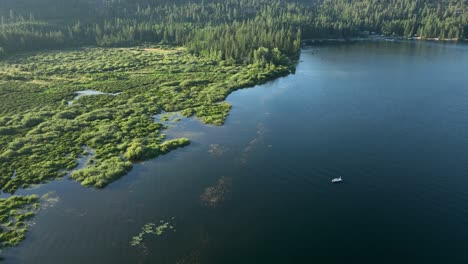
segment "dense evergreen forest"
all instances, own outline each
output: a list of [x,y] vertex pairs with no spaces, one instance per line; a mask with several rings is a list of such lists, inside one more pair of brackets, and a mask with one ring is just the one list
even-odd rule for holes
[[250,61],[254,60],[254,50],[260,47],[271,49],[277,48],[285,55],[293,55],[297,53],[301,39],[318,38],[347,38],[367,35],[372,33],[406,37],[453,39],[468,39],[468,7],[466,0],[329,0],[229,0],[225,1],[207,0],[199,1],[131,0],[5,0],[0,2],[0,56],[13,52],[94,45],[106,47],[129,46],[147,42],[187,46],[191,52],[207,55],[220,60]]

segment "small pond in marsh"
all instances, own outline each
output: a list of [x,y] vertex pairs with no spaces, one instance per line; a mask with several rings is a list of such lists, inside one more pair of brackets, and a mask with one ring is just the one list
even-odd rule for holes
[[76,96],[74,97],[72,101],[68,101],[68,104],[69,106],[73,104],[74,101],[84,96],[99,95],[109,95],[116,96],[120,94],[121,93],[106,93],[94,90],[81,90],[83,91],[79,91],[75,92]]

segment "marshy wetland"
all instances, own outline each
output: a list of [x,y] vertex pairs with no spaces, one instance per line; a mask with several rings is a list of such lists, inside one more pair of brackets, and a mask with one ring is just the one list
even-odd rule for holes
[[[42,195],[53,190],[60,201],[53,207],[37,212],[24,240],[16,247],[4,250],[5,263],[241,263],[248,259],[256,263],[318,262],[339,263],[346,261],[379,261],[383,255],[392,263],[404,258],[427,263],[440,263],[449,255],[453,261],[466,261],[468,257],[462,249],[468,247],[467,214],[468,156],[467,87],[468,49],[466,45],[396,41],[392,42],[368,42],[303,49],[295,74],[247,89],[232,91],[250,84],[246,77],[262,68],[249,68],[225,65],[223,71],[212,71],[213,64],[203,63],[180,50],[160,54],[136,49],[99,49],[67,52],[107,53],[136,53],[127,57],[155,56],[160,62],[150,67],[173,70],[173,76],[165,77],[137,65],[95,73],[103,78],[76,73],[83,65],[60,76],[43,74],[40,80],[5,80],[2,84],[12,82],[38,94],[17,106],[11,101],[12,112],[41,103],[52,106],[47,114],[38,109],[32,117],[15,113],[1,124],[11,142],[18,141],[13,157],[19,157],[7,172],[17,170],[18,174],[4,190],[21,195]],[[71,178],[59,174],[30,181],[15,180],[29,168],[26,164],[35,164],[38,171],[69,165]],[[31,60],[28,56],[6,66],[14,77]],[[89,89],[119,95],[92,95],[78,98],[70,107],[67,103],[79,92]],[[37,148],[36,142],[44,142],[44,157],[28,157],[22,148]],[[81,157],[86,157],[84,145],[94,152],[90,166],[74,168]],[[49,144],[45,137],[62,138],[71,144],[61,149]],[[46,82],[67,82],[65,90],[42,85]],[[186,87],[172,82],[184,78],[198,80]],[[330,184],[330,179],[342,175],[346,182],[338,186]],[[155,159],[151,158],[188,143],[190,139],[190,146],[172,151]],[[48,125],[27,127],[39,119]],[[171,60],[184,60],[179,68],[171,64]],[[61,52],[35,56],[65,56]],[[115,65],[102,67],[120,68],[117,55]],[[140,94],[139,83],[149,91]],[[202,99],[209,102],[201,106],[195,103]],[[97,112],[97,106],[113,110]],[[83,188],[81,184],[100,187],[106,188]],[[106,171],[104,178],[97,171]],[[85,130],[74,131],[73,126]],[[35,182],[48,182],[37,186]]]
[[[42,183],[64,176],[67,170],[73,170],[77,165],[77,158],[83,154],[83,146],[96,151],[90,166],[73,172],[71,177],[87,186],[102,187],[126,174],[132,167],[132,162],[145,160],[189,144],[189,138],[179,138],[165,141],[165,135],[161,132],[165,126],[153,120],[152,116],[162,112],[178,111],[184,117],[195,116],[204,123],[222,125],[231,107],[223,101],[229,93],[236,89],[258,83],[289,72],[288,67],[253,64],[247,66],[234,64],[221,66],[218,62],[188,54],[183,48],[126,48],[87,48],[79,50],[27,54],[4,60],[0,63],[1,116],[0,120],[1,150],[0,185],[3,192],[13,193],[19,188],[26,188],[32,184]],[[16,177],[10,177],[16,171]]]
[[[28,53],[8,57],[0,62],[0,188],[2,192],[12,194],[19,190],[68,176],[87,187],[102,188],[128,173],[135,163],[150,159],[190,144],[190,139],[183,137],[167,139],[162,131],[182,118],[194,116],[206,124],[223,125],[231,106],[223,101],[231,91],[266,81],[276,76],[289,73],[289,67],[256,63],[245,65],[215,61],[190,54],[183,48],[155,47],[129,48],[85,48],[74,50]],[[10,199],[23,199],[19,196],[0,201],[0,208],[11,213],[6,215],[0,235],[3,242],[2,247],[15,246],[25,237],[27,227],[20,219],[11,223],[10,218],[16,219],[24,215],[11,210],[24,210],[27,219],[33,216],[31,196],[23,198],[27,200],[10,209]]]

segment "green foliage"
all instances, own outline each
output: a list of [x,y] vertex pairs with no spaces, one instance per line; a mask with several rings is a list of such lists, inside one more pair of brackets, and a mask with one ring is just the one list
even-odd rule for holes
[[173,1],[161,0],[107,1],[77,0],[73,1],[51,0],[19,0],[5,2],[0,9],[1,22],[0,29],[0,58],[2,48],[6,53],[94,45],[105,47],[130,46],[145,43],[184,45],[193,53],[202,54],[216,61],[223,60],[242,62],[251,62],[253,50],[263,46],[270,49],[278,48],[282,53],[291,56],[296,54],[302,38],[346,38],[358,36],[365,36],[372,32],[389,35],[412,37],[416,34],[421,38],[468,39],[468,13],[465,0],[391,0],[387,1],[371,0],[238,0]]
[[37,208],[33,206],[38,203],[38,196],[34,195],[28,196],[12,196],[8,198],[4,198],[0,199],[0,248],[15,246],[19,244],[25,237],[27,230],[27,226],[26,224],[29,219],[34,216],[35,212]]
[[[148,223],[143,226],[139,234],[133,237],[129,244],[132,246],[138,246],[142,244],[145,236],[151,234],[159,236],[163,235],[165,232],[169,231],[169,230],[174,232],[176,231],[174,228],[173,224],[169,221],[165,221],[161,220],[159,225],[157,227],[155,223]],[[174,220],[174,218],[171,219]]]
[[203,122],[216,125],[222,125],[228,114],[230,109],[231,109],[231,105],[230,104],[226,102],[221,102],[223,103],[206,105],[195,108],[196,116],[198,118],[202,120]]
[[468,23],[468,9],[466,9],[466,1],[462,0],[421,0],[417,1],[409,0],[391,0],[387,1],[367,0],[357,0],[353,1],[343,0],[324,0],[318,7],[315,12],[314,18],[308,25],[303,28],[303,32],[306,38],[317,37],[340,37],[345,38],[368,34],[372,32],[388,35],[408,37],[413,37],[415,34],[422,38],[463,39],[468,38],[468,31],[466,31]]
[[[0,188],[6,192],[14,192],[18,189],[64,176],[78,165],[78,158],[87,154],[83,147],[92,149],[94,154],[85,167],[71,173],[71,177],[87,186],[102,187],[124,175],[131,169],[133,162],[149,159],[187,145],[191,142],[185,138],[164,141],[163,128],[164,117],[155,122],[154,116],[163,112],[179,112],[185,116],[194,115],[205,123],[221,125],[229,113],[230,105],[223,102],[229,93],[240,88],[257,84],[290,73],[290,65],[276,65],[272,62],[251,63],[247,65],[222,63],[200,55],[194,55],[181,48],[167,48],[154,46],[131,48],[90,48],[57,52],[33,53],[10,57],[0,63],[0,76],[11,76],[0,83],[0,169]],[[75,99],[76,92],[91,89],[108,94],[83,96]],[[278,50],[266,49],[268,54],[279,54]]]
[[93,186],[99,188],[103,188],[109,183],[119,178],[124,175],[130,170],[132,166],[130,162],[122,159],[118,157],[110,157],[110,158],[98,161],[91,165],[86,167],[86,168],[74,171],[71,175],[72,178],[80,182],[85,186]]
[[[59,9],[62,14],[75,10],[70,15],[57,17],[35,3],[21,4],[7,3],[15,15],[2,17],[3,25],[0,29],[0,45],[9,53],[14,52],[94,45],[105,47],[130,46],[149,42],[162,44],[181,45],[188,47],[191,52],[204,55],[214,60],[231,60],[241,62],[251,59],[251,50],[259,47],[278,48],[285,54],[296,55],[300,44],[300,32],[296,24],[298,20],[305,21],[306,16],[300,5],[289,3],[283,3],[277,0],[272,3],[268,1],[231,0],[220,2],[211,1],[191,3],[187,1],[168,5],[165,1],[151,1],[151,3],[141,0],[131,3],[124,1],[106,1],[106,10],[114,10],[110,13],[95,10],[96,5],[86,0],[77,0],[71,5],[63,1],[50,5]],[[37,2],[44,2],[52,0],[40,0]],[[275,11],[272,6],[280,11]],[[82,5],[75,3],[80,1]]]
[[142,142],[140,140],[132,142],[128,147],[124,155],[125,158],[129,160],[134,161],[142,160],[144,157],[146,152],[146,148]]
[[159,149],[162,154],[167,153],[172,150],[189,145],[190,143],[189,139],[185,138],[177,138],[179,139],[175,139],[166,141],[159,145]]
[[[183,138],[164,141],[164,121],[172,122],[168,116],[155,120],[155,116],[164,112],[178,112],[184,117],[194,116],[206,124],[223,125],[231,106],[223,100],[234,90],[262,83],[293,72],[302,40],[310,38],[346,38],[376,34],[410,37],[452,39],[468,39],[468,15],[465,0],[353,0],[257,0],[213,0],[197,1],[175,0],[96,1],[82,0],[67,1],[57,0],[16,0],[1,2],[0,14],[0,190],[12,193],[19,189],[61,177],[68,174],[83,185],[101,188],[129,172],[134,162],[153,158],[190,143],[189,139]],[[0,198],[0,247],[16,245],[23,239],[27,230],[27,221],[39,207],[36,196]],[[152,233],[160,235],[168,228],[168,222],[158,226],[149,224],[134,240],[136,245],[141,242],[144,234]],[[77,97],[77,91],[98,90],[99,95]],[[85,166],[75,170],[82,156],[88,156]],[[98,46],[102,48],[81,48],[85,46]],[[63,50],[43,52],[38,50]]]

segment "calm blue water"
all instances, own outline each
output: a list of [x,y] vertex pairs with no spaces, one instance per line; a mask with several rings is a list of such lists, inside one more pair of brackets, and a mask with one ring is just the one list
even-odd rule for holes
[[[26,240],[19,247],[5,251],[6,263],[114,263],[418,263],[468,263],[468,45],[421,42],[370,42],[304,49],[295,74],[252,89],[239,90],[228,97],[234,108],[223,127],[206,126],[193,119],[184,120],[168,131],[169,137],[186,136],[194,140],[192,145],[160,158],[137,165],[131,173],[103,190],[86,189],[69,180],[57,181],[31,191],[38,193],[54,190],[61,201],[53,207],[38,214]],[[177,232],[168,232],[160,236],[144,236],[144,246],[133,247],[128,244],[145,223],[172,219]],[[222,176],[230,182],[225,188],[224,197],[214,207],[206,206],[199,198],[209,186],[215,186]],[[335,186],[329,181],[340,175],[345,181]]]

